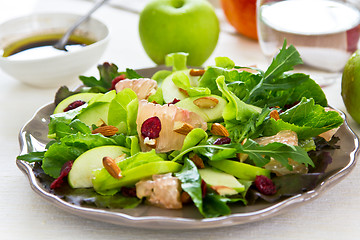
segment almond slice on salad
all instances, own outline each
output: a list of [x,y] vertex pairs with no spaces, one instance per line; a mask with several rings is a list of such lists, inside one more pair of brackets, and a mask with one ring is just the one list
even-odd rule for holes
[[92,134],[96,134],[98,133],[102,134],[102,135],[107,137],[115,135],[118,131],[118,128],[114,126],[110,125],[105,125],[107,126],[100,126],[100,127],[93,130],[92,129]]
[[189,156],[190,160],[194,162],[195,166],[199,169],[201,169],[205,168],[204,162],[203,162],[202,158],[201,158],[195,153],[191,153]]
[[205,72],[205,70],[203,69],[191,69],[189,73],[191,77],[192,76],[202,76]]
[[103,160],[103,165],[104,167],[108,172],[111,176],[117,179],[118,179],[122,178],[121,171],[121,170],[113,158],[106,156],[104,156],[102,162]]
[[180,121],[176,121],[174,124],[174,128],[173,131],[175,132],[183,135],[187,135],[190,131],[194,129],[195,128],[191,125],[185,122]]
[[206,97],[200,97],[193,101],[194,104],[200,108],[213,108],[218,104],[219,100],[216,98],[208,96],[204,96]]
[[[237,153],[236,155],[240,162],[243,162],[248,158],[248,154],[244,153]],[[246,137],[241,143],[243,145],[246,143],[247,139]]]
[[156,148],[156,139],[150,139],[149,137],[145,137],[144,140],[144,144],[149,147],[152,148]]
[[219,123],[216,123],[212,124],[210,132],[215,135],[227,137],[229,136],[229,132],[228,131],[224,126]]
[[277,110],[272,110],[269,115],[270,117],[271,118],[275,120],[275,121],[280,120],[280,118],[279,114]]

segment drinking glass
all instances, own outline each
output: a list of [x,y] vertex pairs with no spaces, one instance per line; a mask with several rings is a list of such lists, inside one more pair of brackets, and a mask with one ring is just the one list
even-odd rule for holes
[[259,41],[262,51],[266,57],[270,60],[276,55],[286,39],[288,45],[293,44],[299,52],[304,63],[294,69],[297,72],[303,72],[308,74],[322,86],[328,85],[341,78],[342,71],[347,61],[354,51],[358,49],[360,30],[360,9],[353,4],[351,0],[257,0],[257,26]]

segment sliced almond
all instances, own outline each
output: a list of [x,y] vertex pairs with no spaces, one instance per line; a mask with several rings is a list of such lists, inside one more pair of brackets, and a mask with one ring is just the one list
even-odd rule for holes
[[185,122],[179,121],[175,121],[173,131],[177,132],[178,133],[183,135],[187,135],[190,131],[194,129],[195,128],[191,125]]
[[115,160],[110,157],[106,156],[107,157],[103,157],[103,164],[104,168],[108,171],[111,176],[117,179],[118,179],[122,178],[121,171],[121,170],[116,163]]
[[213,123],[215,124],[212,124],[210,132],[215,135],[229,137],[229,133],[227,129],[222,125],[218,123]]
[[96,122],[95,126],[96,125],[98,127],[106,126],[106,122],[105,124],[104,120],[100,119]]
[[179,88],[179,91],[184,94],[184,95],[189,96],[188,92],[184,89],[183,88]]
[[213,108],[218,104],[219,100],[217,98],[208,96],[204,96],[206,97],[200,97],[193,101],[194,104],[200,108]]
[[123,160],[124,158],[125,160],[126,154],[124,153],[114,159],[115,162],[117,163]]
[[191,69],[189,73],[191,77],[192,76],[202,76],[205,72],[205,70],[201,69]]
[[147,136],[144,140],[144,144],[149,147],[152,148],[156,148],[156,139],[151,139],[148,137]]
[[270,117],[271,118],[272,118],[277,121],[277,120],[281,119],[280,118],[279,114],[277,110],[272,110],[269,115]]
[[190,203],[192,200],[190,196],[187,192],[183,191],[180,196],[180,198],[181,202],[187,204],[185,203]]
[[[248,154],[244,153],[237,153],[236,155],[240,162],[244,162],[248,157]],[[246,137],[241,143],[243,145],[246,143],[247,139]]]
[[111,136],[115,135],[118,131],[118,128],[114,126],[108,125],[104,126],[100,126],[100,127],[93,130],[92,129],[92,134],[96,134],[99,133],[103,135],[104,136]]
[[192,160],[198,169],[202,169],[205,168],[204,162],[203,162],[202,158],[201,158],[195,153],[193,153],[189,155],[190,160]]

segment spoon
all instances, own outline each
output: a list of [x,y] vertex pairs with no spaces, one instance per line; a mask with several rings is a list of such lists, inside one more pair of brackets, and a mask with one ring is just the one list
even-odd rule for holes
[[59,50],[62,50],[67,51],[67,49],[65,47],[71,35],[78,26],[90,17],[90,15],[94,12],[106,2],[109,0],[101,0],[93,6],[93,7],[88,13],[77,20],[73,26],[69,28],[59,41],[54,44],[53,47]]

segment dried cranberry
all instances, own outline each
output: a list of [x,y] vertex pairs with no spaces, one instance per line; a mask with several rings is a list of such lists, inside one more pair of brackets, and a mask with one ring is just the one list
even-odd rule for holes
[[52,189],[58,188],[62,186],[64,182],[64,178],[68,175],[72,167],[73,163],[73,161],[67,161],[63,166],[60,173],[60,176],[53,181],[50,186],[51,190]]
[[180,101],[179,99],[175,98],[174,98],[172,102],[168,103],[168,105],[173,104],[175,104]]
[[121,194],[126,197],[134,197],[138,196],[136,194],[136,188],[134,187],[122,187],[121,190]]
[[66,112],[74,109],[85,104],[86,102],[81,100],[77,100],[73,102],[67,106],[64,110],[64,112]]
[[212,144],[216,145],[220,145],[227,144],[231,143],[231,138],[227,137],[224,137],[216,139],[214,143]]
[[204,198],[206,194],[207,190],[207,185],[205,181],[203,180],[201,180],[201,186],[202,194],[202,198]]
[[256,176],[254,183],[256,187],[259,191],[261,193],[267,195],[272,195],[276,193],[276,187],[272,180],[271,179],[267,177],[262,175],[257,175],[259,176]]
[[141,133],[144,138],[148,137],[150,139],[154,139],[159,137],[159,134],[161,130],[161,123],[160,119],[156,116],[152,117],[151,117],[144,121],[141,127]]
[[120,81],[126,79],[126,77],[123,73],[122,75],[120,75],[116,77],[112,80],[112,84],[110,89],[108,90],[113,90],[115,89],[115,85]]

